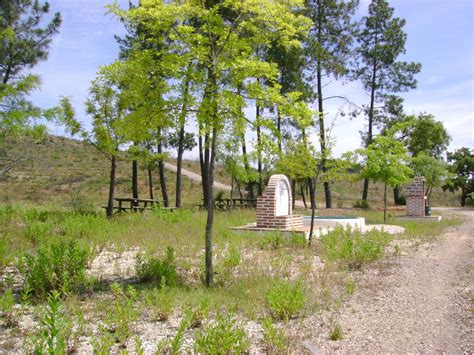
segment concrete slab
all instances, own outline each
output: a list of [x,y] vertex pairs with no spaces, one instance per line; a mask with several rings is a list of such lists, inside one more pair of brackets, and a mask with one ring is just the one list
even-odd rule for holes
[[419,221],[441,221],[442,217],[443,216],[426,216],[422,217],[408,216],[399,216],[398,219],[408,220]]

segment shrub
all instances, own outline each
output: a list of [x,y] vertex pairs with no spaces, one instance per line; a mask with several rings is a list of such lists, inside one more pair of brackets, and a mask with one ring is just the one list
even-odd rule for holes
[[156,288],[145,294],[145,302],[148,309],[152,317],[152,319],[160,321],[167,321],[172,312],[174,307],[175,296],[174,293],[170,288],[166,286],[166,282],[165,278],[162,278],[162,284],[160,288]]
[[335,324],[337,325],[334,325],[330,332],[329,336],[330,340],[337,341],[337,340],[341,340],[343,337],[342,329],[340,325],[339,324]]
[[367,263],[378,259],[382,257],[386,246],[390,240],[390,237],[387,233],[374,230],[364,234],[357,230],[346,229],[339,227],[321,238],[321,242],[323,249],[323,257],[330,261],[336,261],[351,269],[356,269]]
[[366,209],[370,209],[370,205],[368,201],[369,200],[358,200],[354,203],[353,207],[356,208]]
[[276,280],[272,285],[266,295],[267,304],[272,314],[275,318],[284,320],[286,321],[297,316],[304,309],[307,297],[305,288],[301,281],[293,282],[285,280]]
[[17,325],[18,321],[14,309],[15,298],[11,287],[4,292],[0,296],[0,319],[4,319],[4,325],[7,329]]
[[165,284],[169,286],[176,284],[177,277],[176,274],[176,270],[173,247],[168,247],[165,258],[162,260],[156,257],[152,257],[145,259],[141,254],[137,254],[135,266],[137,277],[143,282],[155,282],[160,286],[163,278],[166,282]]
[[266,318],[262,323],[263,331],[263,340],[266,346],[266,351],[271,354],[280,353],[285,353],[288,349],[288,341],[282,329],[276,328],[273,322],[270,318]]
[[85,272],[89,256],[89,252],[78,245],[73,241],[67,243],[62,241],[60,242],[55,242],[41,246],[35,256],[27,252],[20,263],[19,268],[22,274],[24,283],[23,285],[24,289],[31,290],[32,295],[40,299],[44,299],[52,290],[58,290],[64,295],[68,294],[78,288],[85,280]]
[[117,342],[124,343],[131,335],[131,323],[137,319],[139,313],[133,307],[137,297],[137,292],[133,286],[129,285],[127,289],[123,290],[121,286],[117,283],[113,283],[111,286],[111,290],[113,294],[114,298],[113,302],[109,310],[106,322],[109,326],[110,330],[114,333]]
[[66,317],[60,300],[61,296],[58,290],[53,290],[48,296],[48,302],[40,321],[39,333],[26,340],[26,347],[29,352],[36,354],[64,354],[68,352],[68,339],[70,338],[72,331],[72,324]]
[[203,297],[197,305],[193,306],[189,306],[185,311],[185,318],[188,319],[189,327],[194,328],[200,327],[205,319],[209,318],[210,306],[210,301],[209,297]]
[[250,343],[245,332],[241,327],[237,326],[231,315],[222,315],[218,312],[214,323],[210,324],[202,331],[196,333],[196,337],[194,349],[196,353],[211,354],[218,354],[243,353],[249,348]]
[[221,264],[217,266],[219,279],[218,280],[218,284],[223,285],[228,282],[229,282],[235,269],[240,265],[242,256],[239,250],[236,247],[232,246],[228,249],[226,256],[222,259]]

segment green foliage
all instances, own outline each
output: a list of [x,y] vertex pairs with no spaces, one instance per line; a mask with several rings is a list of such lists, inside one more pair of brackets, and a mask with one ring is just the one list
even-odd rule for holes
[[304,308],[307,300],[306,289],[301,281],[292,282],[285,280],[275,280],[268,291],[266,295],[267,304],[274,318],[287,321],[298,316]]
[[367,210],[370,209],[370,205],[368,201],[369,200],[356,200],[356,201],[353,206],[355,208],[359,208]]
[[425,153],[421,153],[416,156],[412,158],[412,168],[416,175],[425,177],[425,183],[427,187],[426,195],[429,203],[429,200],[434,186],[435,187],[440,186],[445,179],[448,174],[447,165],[443,160],[430,156]]
[[169,354],[173,355],[182,353],[181,350],[184,340],[184,336],[185,332],[188,328],[189,324],[189,320],[185,317],[181,321],[176,334],[172,339],[167,338],[158,342],[157,347],[156,354]]
[[474,199],[471,194],[474,192],[474,181],[473,177],[474,165],[474,155],[469,148],[465,147],[457,150],[453,153],[448,153],[449,171],[451,172],[452,176],[448,179],[443,187],[443,190],[448,190],[452,192],[459,190],[461,190],[461,204],[462,206],[466,205],[469,195],[471,204],[474,204]]
[[231,315],[223,315],[218,312],[214,323],[210,323],[201,331],[196,332],[196,336],[194,349],[197,353],[214,354],[243,353],[249,348],[250,343],[244,330],[236,324],[236,322]]
[[5,0],[0,3],[0,11],[1,15],[0,22],[0,141],[6,134],[17,135],[26,133],[40,135],[46,132],[44,125],[36,125],[34,119],[44,117],[48,118],[49,113],[33,105],[26,98],[33,90],[39,88],[40,80],[38,76],[24,73],[40,62],[47,59],[49,45],[54,34],[58,32],[61,21],[60,13],[55,13],[49,23],[45,24],[43,17],[49,13],[49,3],[41,5],[39,1],[23,1]]
[[161,285],[163,279],[168,286],[176,284],[177,280],[174,252],[173,248],[168,246],[166,252],[166,257],[162,260],[156,257],[152,257],[145,259],[140,253],[136,257],[135,267],[138,278],[143,282],[153,282]]
[[322,257],[328,261],[334,261],[339,263],[344,267],[351,269],[357,269],[369,262],[377,260],[383,256],[385,247],[390,240],[389,234],[375,230],[370,231],[364,235],[358,230],[352,230],[349,228],[345,229],[338,226],[335,230],[321,237],[322,253]]
[[340,325],[338,324],[337,324],[332,327],[332,328],[329,335],[330,340],[337,341],[337,340],[341,340],[343,337],[342,329]]
[[93,349],[93,353],[96,354],[102,355],[103,354],[109,354],[111,353],[111,349],[115,344],[116,342],[114,338],[111,333],[106,330],[102,329],[101,328],[101,332],[92,339],[91,344]]
[[48,296],[48,302],[40,321],[40,327],[37,335],[35,335],[28,339],[25,345],[32,353],[39,354],[49,353],[50,354],[64,354],[69,350],[68,345],[68,339],[70,338],[72,331],[72,324],[67,318],[64,312],[63,306],[61,303],[61,295],[57,290],[53,290]]
[[113,301],[107,315],[106,322],[109,326],[109,330],[113,332],[116,341],[124,344],[131,335],[131,326],[138,316],[138,312],[134,307],[135,302],[137,299],[137,293],[134,287],[129,285],[125,291],[118,283],[113,283],[110,288],[113,294]]
[[205,320],[209,318],[210,308],[210,297],[204,297],[199,300],[198,304],[194,305],[190,305],[185,311],[185,316],[189,323],[189,327],[193,328],[197,328],[201,326]]
[[409,151],[413,156],[417,156],[423,153],[432,157],[440,158],[442,154],[446,150],[450,140],[451,139],[442,122],[436,121],[432,115],[425,113],[421,113],[416,117],[410,117],[414,121],[409,130],[407,141],[407,146]]
[[12,288],[9,288],[3,292],[0,296],[0,319],[4,319],[4,325],[7,329],[16,325],[18,321],[13,307],[15,302],[15,299]]
[[288,346],[288,341],[283,330],[276,327],[271,318],[265,318],[262,323],[263,333],[263,340],[267,352],[273,354],[284,353],[288,350],[289,344]]
[[89,256],[89,251],[83,248],[74,241],[67,242],[62,241],[56,242],[46,243],[40,246],[36,254],[37,255],[26,253],[19,266],[23,279],[23,285],[24,289],[31,290],[31,295],[43,300],[53,290],[60,292],[61,295],[66,295],[76,290],[85,280],[85,272]]
[[219,265],[217,265],[218,274],[219,278],[218,284],[224,285],[230,281],[236,268],[240,265],[242,256],[239,250],[232,244],[228,249],[226,254],[223,258]]
[[166,282],[165,278],[161,278],[161,286],[159,289],[157,288],[145,293],[145,302],[147,309],[150,313],[153,320],[163,321],[167,321],[173,310],[175,301],[175,294],[172,289],[166,286]]
[[353,295],[355,291],[355,287],[356,287],[354,280],[351,278],[350,278],[346,280],[345,285],[345,290],[348,295]]

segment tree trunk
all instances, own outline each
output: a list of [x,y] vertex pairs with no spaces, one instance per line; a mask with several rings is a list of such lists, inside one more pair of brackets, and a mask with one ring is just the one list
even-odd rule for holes
[[311,215],[310,230],[309,239],[309,243],[310,245],[312,241],[312,237],[314,229],[315,208],[316,207],[315,196],[315,183],[314,179],[310,178],[308,178],[308,182],[310,194],[311,206]]
[[[132,162],[132,196],[134,199],[138,199],[139,198],[138,187],[138,162],[135,158]],[[134,203],[134,206],[137,206],[137,203]]]
[[260,107],[257,103],[256,110],[256,119],[257,141],[257,160],[258,182],[258,196],[261,196],[263,193],[262,170],[262,146],[261,137],[260,116]]
[[[214,183],[214,164],[215,160],[216,138],[216,130],[214,127],[212,137],[212,150],[210,153],[209,167],[208,172],[209,172],[207,189],[208,189],[207,213],[207,217],[205,233],[205,283],[208,288],[213,284],[213,272],[212,249],[212,235],[214,212],[213,181]],[[205,148],[207,152],[206,156],[209,156],[210,147]]]
[[148,163],[147,169],[148,171],[148,179],[149,193],[149,197],[150,199],[154,199],[153,186],[152,166],[152,164],[150,163]]
[[[374,59],[372,76],[371,87],[371,95],[369,113],[368,133],[366,141],[366,148],[372,143],[373,135],[373,124],[374,112],[375,98],[376,82],[377,64],[376,59]],[[364,181],[364,187],[362,196],[362,200],[367,201],[368,195],[369,179],[365,178]]]
[[[248,177],[251,173],[251,170],[248,159],[246,143],[245,139],[245,135],[243,132],[241,136],[242,151],[244,167],[247,175]],[[254,194],[253,183],[250,179],[248,179],[247,188],[248,193],[248,197],[249,199],[253,199],[255,198]]]
[[183,96],[183,103],[181,109],[181,113],[179,122],[180,126],[178,147],[177,156],[177,161],[176,184],[176,193],[175,206],[179,208],[181,205],[181,187],[182,183],[181,180],[182,162],[184,151],[185,124],[186,120],[187,97],[189,92],[190,80],[190,73],[191,67],[189,64],[187,74],[184,85]]
[[[159,174],[160,184],[162,192],[164,207],[169,207],[169,199],[167,191],[165,173],[164,160],[160,157],[158,161]],[[162,149],[161,136],[161,132],[159,132],[158,142],[157,147],[157,151],[160,156],[163,152]]]
[[199,152],[199,156],[201,172],[202,183],[203,193],[203,204],[204,208],[207,208],[208,200],[208,190],[207,186],[208,174],[207,167],[204,160],[204,148],[202,140],[203,140],[202,136],[200,134],[198,138]]
[[466,190],[463,186],[461,189],[461,207],[465,207],[466,205]]
[[305,209],[307,208],[306,198],[305,193],[305,187],[303,183],[301,183],[300,188],[301,193],[303,202]]
[[114,199],[115,189],[116,167],[116,155],[113,155],[111,159],[111,169],[110,173],[109,192],[107,208],[107,218],[112,218],[113,216]]
[[387,206],[387,185],[385,182],[384,187],[384,222],[386,222]]
[[180,128],[179,137],[177,157],[177,161],[176,184],[176,193],[175,198],[176,196],[175,205],[178,208],[182,207],[181,206],[181,187],[182,183],[181,180],[182,163],[184,150],[184,136],[185,130],[184,123],[182,123]]
[[400,186],[395,186],[393,190],[394,202],[395,205],[400,205],[400,200],[401,198],[400,193],[401,195],[401,190]]
[[282,151],[282,145],[281,128],[281,114],[279,109],[277,106],[277,122],[278,140],[278,149],[281,154]]
[[293,178],[291,181],[291,192],[293,197],[292,200],[292,207],[294,210],[296,203],[296,182]]
[[[321,164],[323,175],[324,177],[328,169],[327,164],[328,153],[325,132],[324,117],[323,96],[322,89],[323,91],[322,78],[322,71],[321,58],[318,58],[317,63],[316,71],[317,81],[318,103],[318,107],[319,115],[318,113],[319,123],[319,133],[321,153]],[[322,32],[325,18],[322,12],[322,6],[319,0],[318,3],[318,19],[317,23],[318,29],[318,39],[322,39]],[[326,208],[332,208],[332,197],[330,185],[328,181],[324,181],[324,185]]]

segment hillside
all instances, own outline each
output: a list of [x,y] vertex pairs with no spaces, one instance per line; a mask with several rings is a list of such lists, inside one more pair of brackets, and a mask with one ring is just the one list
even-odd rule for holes
[[[68,207],[74,202],[88,203],[99,206],[105,203],[108,191],[109,161],[92,146],[80,141],[58,136],[49,136],[42,141],[30,138],[8,139],[0,145],[0,170],[16,160],[16,164],[5,174],[0,176],[0,202],[28,202],[40,204],[52,203],[62,207]],[[360,196],[361,182],[335,182],[332,187],[334,207],[351,207]],[[117,196],[131,196],[131,164],[127,153],[122,153],[119,160],[117,172]],[[187,208],[201,204],[202,192],[199,182],[183,177],[183,203]],[[458,196],[438,189],[433,192],[432,206],[459,206]],[[370,184],[369,201],[375,207],[382,205],[383,186],[379,184]],[[141,196],[149,197],[146,167],[141,166],[139,173],[139,191]],[[175,173],[167,171],[168,192],[172,203],[174,202],[175,186]],[[230,185],[231,180],[224,170],[218,167],[215,180]],[[199,174],[199,163],[195,161],[184,161],[183,168]],[[161,199],[157,170],[154,170],[154,192],[155,198]],[[317,207],[324,206],[322,184],[317,185]],[[168,163],[175,164],[175,160],[169,159]]]

